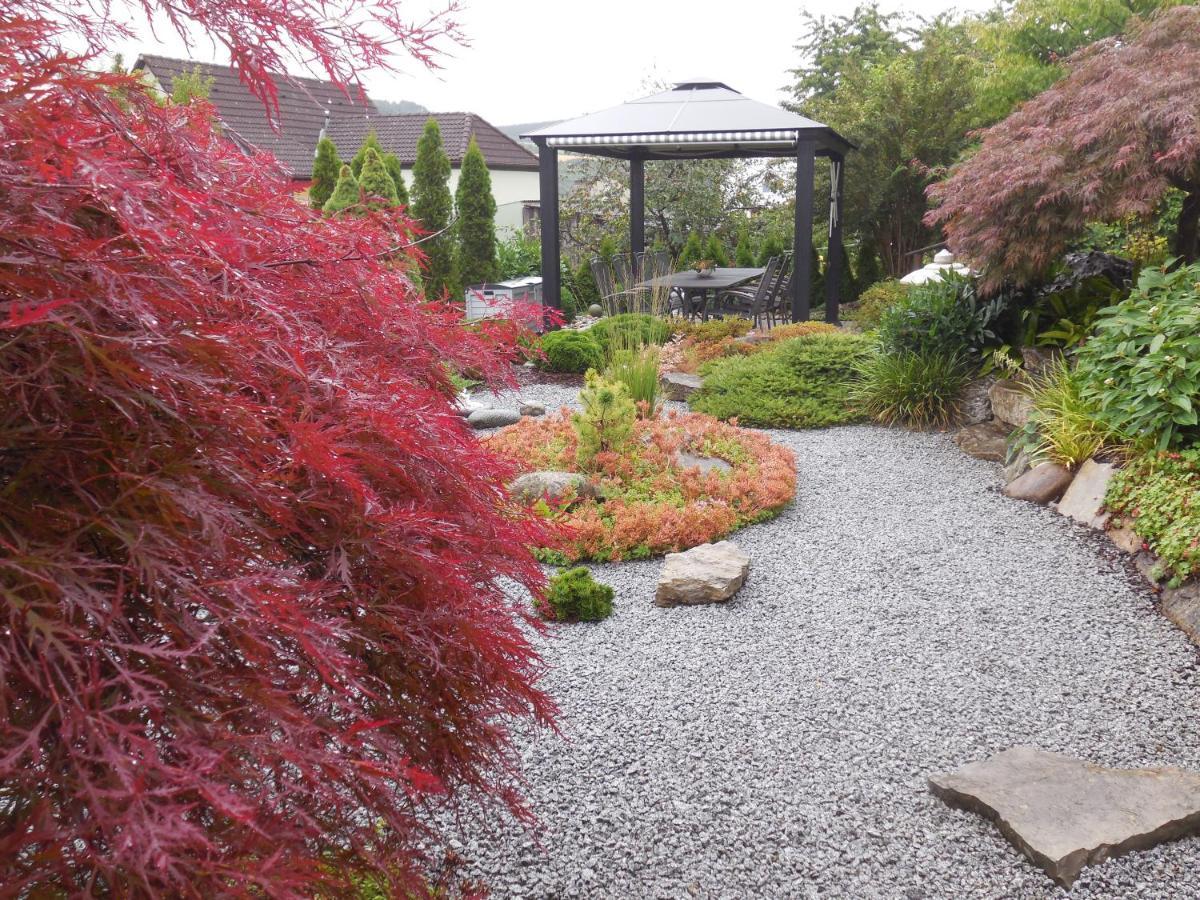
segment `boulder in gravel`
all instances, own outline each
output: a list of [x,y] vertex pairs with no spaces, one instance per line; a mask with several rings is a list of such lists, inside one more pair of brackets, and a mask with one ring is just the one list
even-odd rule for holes
[[1200,581],[1192,581],[1178,588],[1169,588],[1163,591],[1161,602],[1161,609],[1164,615],[1180,628],[1194,644],[1200,645]]
[[1144,769],[1113,769],[1022,745],[948,773],[929,777],[930,790],[946,802],[974,811],[996,822],[1003,834],[1060,885],[1069,888],[1085,866],[1200,831],[1200,773],[1168,768]]
[[1032,398],[1027,386],[1011,379],[1001,379],[992,384],[988,391],[993,417],[1014,428],[1024,427],[1032,410]]
[[1071,483],[1073,477],[1070,471],[1057,463],[1045,462],[1038,465],[1016,478],[1004,488],[1004,494],[1012,498],[1042,504],[1048,503],[1059,498]]
[[563,471],[544,470],[524,474],[513,480],[508,487],[510,494],[520,502],[529,503],[542,499],[554,502],[562,500],[570,495],[580,498],[591,498],[596,496],[595,488],[583,474]]
[[657,585],[655,603],[659,606],[696,605],[726,601],[736,593],[744,583],[749,571],[750,558],[729,540],[716,543],[704,544],[684,552],[667,554]]
[[1032,459],[1027,451],[1021,449],[1013,459],[1004,466],[1002,473],[1005,483],[1009,484],[1030,470],[1032,465]]
[[514,410],[492,409],[477,409],[470,412],[467,417],[467,423],[476,429],[488,429],[501,427],[514,424],[519,421],[521,417],[520,413]]
[[546,408],[544,404],[532,401],[524,401],[518,409],[520,415],[524,417],[539,417],[546,415]]
[[696,455],[683,451],[677,451],[674,457],[674,463],[680,469],[697,468],[703,476],[712,470],[723,474],[732,471],[732,466],[726,461],[719,458]]
[[681,372],[670,371],[662,374],[660,381],[664,397],[669,400],[680,401],[685,401],[694,393],[702,387],[703,381],[700,376]]
[[466,391],[462,391],[457,396],[454,403],[455,410],[462,416],[466,417],[476,410],[484,410],[489,408],[486,404],[476,400]]
[[1058,504],[1058,512],[1090,527],[1099,529],[1105,527],[1108,517],[1102,510],[1104,496],[1115,468],[1112,464],[1099,463],[1094,460],[1087,460],[1081,466],[1076,476]]
[[968,455],[982,460],[1003,463],[1007,455],[1007,440],[1010,429],[994,421],[989,421],[961,429],[954,436],[955,443]]

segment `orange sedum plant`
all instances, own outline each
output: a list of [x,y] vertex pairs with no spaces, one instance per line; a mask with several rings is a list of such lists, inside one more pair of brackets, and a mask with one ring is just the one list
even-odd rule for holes
[[[794,497],[796,486],[795,458],[791,451],[770,441],[765,435],[701,414],[672,412],[658,418],[637,420],[632,439],[623,453],[597,452],[587,473],[600,498],[574,498],[554,506],[539,500],[537,508],[561,525],[559,542],[548,550],[557,561],[639,559],[685,549],[719,539],[741,527],[774,516]],[[526,419],[485,441],[490,449],[509,459],[523,471],[575,469],[577,440],[566,408],[561,415]],[[725,460],[731,470],[701,472],[698,467],[678,464],[679,453]]]

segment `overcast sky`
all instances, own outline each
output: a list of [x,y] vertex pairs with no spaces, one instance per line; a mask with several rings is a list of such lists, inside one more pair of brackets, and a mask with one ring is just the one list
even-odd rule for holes
[[[845,14],[854,4],[835,0],[812,0],[794,5],[771,0],[741,0],[735,3],[665,3],[660,0],[603,0],[587,4],[565,0],[468,0],[458,18],[470,45],[446,47],[442,71],[430,73],[411,60],[397,59],[398,73],[374,73],[365,79],[369,94],[376,99],[415,101],[434,111],[470,111],[498,125],[568,118],[611,106],[645,93],[643,86],[652,81],[675,81],[696,76],[722,81],[753,98],[777,104],[797,58],[793,48],[802,31],[801,10],[827,14]],[[204,41],[188,51],[168,30],[158,29],[158,41],[143,27],[141,40],[119,48],[130,61],[141,51],[222,63],[228,60]],[[909,0],[879,4],[883,7],[929,16],[946,10],[975,11],[995,5],[993,0]],[[408,0],[412,17],[435,6],[428,0]]]

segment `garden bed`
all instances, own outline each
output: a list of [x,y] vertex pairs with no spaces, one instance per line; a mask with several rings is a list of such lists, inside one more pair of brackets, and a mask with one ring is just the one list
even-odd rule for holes
[[[599,497],[591,498],[570,495],[557,502],[538,501],[539,510],[565,524],[565,541],[545,554],[552,561],[637,559],[685,549],[718,539],[743,526],[775,516],[793,497],[797,483],[793,452],[770,441],[766,436],[702,415],[671,412],[653,419],[638,419],[629,446],[621,453],[599,453],[586,475]],[[577,438],[566,409],[561,414],[523,421],[487,439],[488,447],[516,462],[522,472],[575,470]]]

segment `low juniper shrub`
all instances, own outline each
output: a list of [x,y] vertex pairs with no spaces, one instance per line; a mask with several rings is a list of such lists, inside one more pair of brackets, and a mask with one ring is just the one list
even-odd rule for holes
[[611,615],[614,592],[610,586],[596,581],[586,567],[579,566],[558,573],[550,579],[544,595],[535,604],[536,612],[544,618],[553,621],[600,621]]

